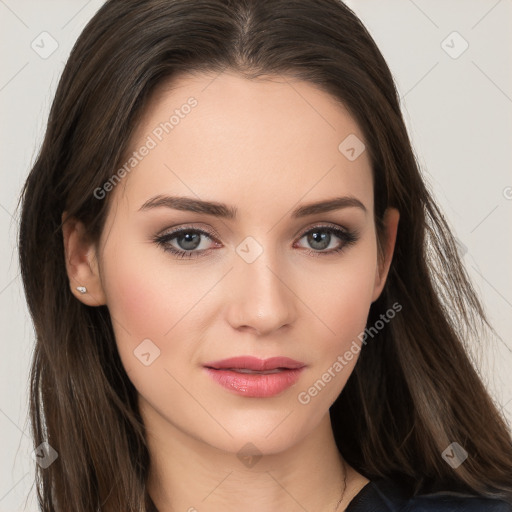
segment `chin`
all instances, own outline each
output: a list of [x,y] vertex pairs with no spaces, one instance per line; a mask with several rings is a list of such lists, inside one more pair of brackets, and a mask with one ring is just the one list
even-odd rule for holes
[[274,411],[268,409],[264,412],[253,411],[242,416],[239,413],[229,421],[225,419],[222,423],[227,432],[223,430],[221,435],[213,437],[212,432],[204,433],[204,441],[220,450],[240,455],[240,451],[252,455],[269,455],[278,454],[290,449],[299,443],[309,434],[313,431],[315,426],[310,417],[303,422],[298,418],[298,412],[291,409],[280,408]]

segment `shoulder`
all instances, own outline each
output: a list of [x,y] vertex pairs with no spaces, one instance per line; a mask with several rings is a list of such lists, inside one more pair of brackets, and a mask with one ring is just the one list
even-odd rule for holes
[[455,492],[445,491],[411,496],[405,488],[395,481],[381,479],[370,481],[348,505],[346,512],[512,512],[512,505],[502,500],[487,498]]

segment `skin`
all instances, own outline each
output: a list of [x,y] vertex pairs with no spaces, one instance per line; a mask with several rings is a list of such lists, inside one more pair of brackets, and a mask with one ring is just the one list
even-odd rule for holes
[[[383,290],[394,248],[399,215],[395,209],[386,210],[384,260],[378,261],[374,220],[372,174],[367,151],[351,162],[337,148],[350,133],[363,140],[361,131],[346,109],[314,85],[282,76],[250,81],[228,71],[217,76],[204,74],[183,75],[154,95],[133,138],[131,150],[139,149],[153,129],[192,95],[199,103],[109,194],[110,207],[105,227],[98,245],[88,241],[82,224],[71,218],[63,228],[70,287],[77,299],[90,306],[107,305],[112,317],[120,358],[138,393],[141,413],[147,428],[151,464],[148,490],[160,511],[333,511],[340,496],[346,469],[347,485],[340,512],[369,480],[345,463],[335,446],[328,409],[342,390],[357,361],[358,354],[307,404],[300,404],[297,394],[308,389],[345,352],[365,329],[369,308]],[[212,380],[201,367],[205,362],[241,355],[261,357],[287,356],[307,364],[297,384],[272,398],[251,398],[235,395]],[[220,202],[239,208],[236,221],[162,207],[140,212],[141,204],[157,194],[178,195]],[[203,236],[197,251],[211,248],[210,253],[194,259],[180,259],[163,250],[151,237],[184,225],[193,229],[212,229],[218,240]],[[333,233],[327,250],[314,244],[303,234],[320,223],[358,231],[359,239],[339,253],[310,255],[307,251],[326,252],[345,243]],[[298,219],[290,217],[291,210],[302,204],[330,199],[339,196],[357,197],[367,209],[351,207]],[[249,235],[262,246],[263,253],[250,264],[235,251]],[[160,349],[160,355],[147,367],[133,353],[146,338]],[[253,455],[264,455],[250,467],[236,455],[247,443],[253,443]],[[178,249],[188,249],[182,236],[168,243]],[[88,292],[82,295],[74,288],[86,285]]]

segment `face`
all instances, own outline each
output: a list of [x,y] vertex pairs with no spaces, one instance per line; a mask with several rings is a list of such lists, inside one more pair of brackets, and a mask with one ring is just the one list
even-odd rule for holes
[[[153,97],[130,145],[138,155],[118,175],[118,185],[106,185],[97,195],[110,202],[106,225],[93,257],[98,267],[89,275],[74,275],[88,284],[90,304],[106,303],[112,318],[121,361],[138,393],[142,416],[177,436],[199,440],[220,449],[235,452],[249,442],[265,453],[276,453],[300,441],[327,417],[329,408],[343,388],[356,363],[370,305],[381,293],[388,267],[379,267],[374,219],[372,174],[368,154],[362,148],[363,135],[351,115],[332,98],[309,83],[276,77],[252,82],[231,73],[183,76]],[[286,358],[250,367],[254,360],[218,361],[247,356],[259,359]],[[304,209],[313,204],[339,200],[335,208]],[[397,216],[388,222],[392,252]],[[210,208],[194,200],[212,202]]]

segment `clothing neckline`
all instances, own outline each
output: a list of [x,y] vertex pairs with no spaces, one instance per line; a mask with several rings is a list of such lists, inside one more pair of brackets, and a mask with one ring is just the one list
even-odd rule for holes
[[346,507],[345,512],[393,512],[402,508],[410,498],[410,494],[408,490],[393,480],[383,478],[375,480],[370,480],[352,499]]
[[352,498],[345,509],[345,512],[351,512],[351,508],[350,508],[353,504],[357,503],[358,500],[368,492],[368,488],[370,487],[373,482],[370,479]]

